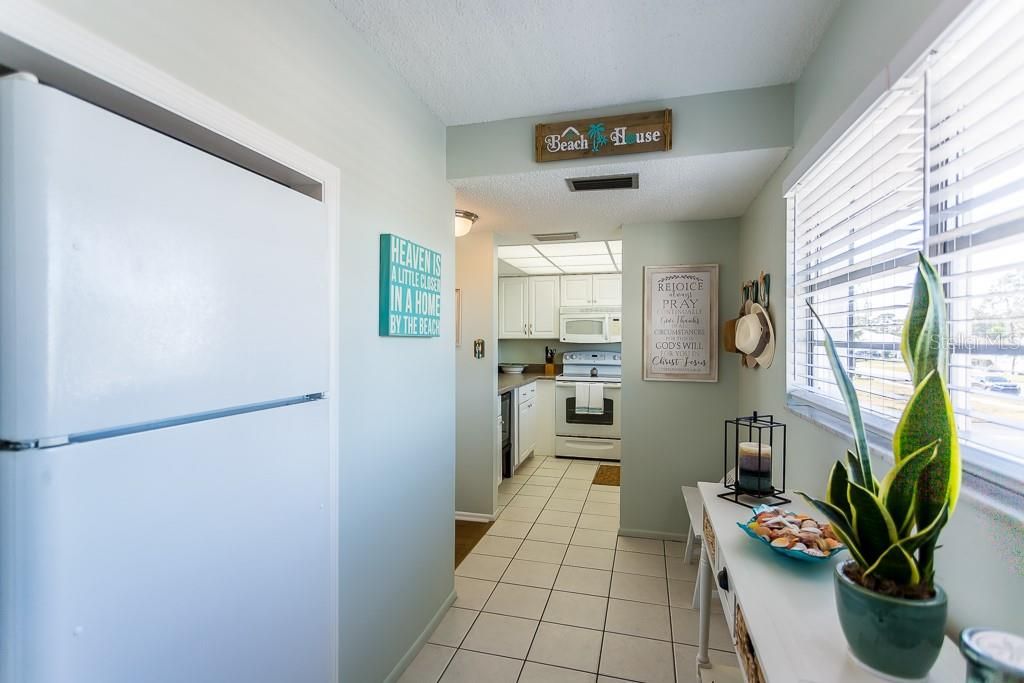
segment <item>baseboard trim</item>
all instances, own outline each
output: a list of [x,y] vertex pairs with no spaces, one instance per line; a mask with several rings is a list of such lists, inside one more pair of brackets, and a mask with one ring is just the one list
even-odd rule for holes
[[445,600],[420,635],[386,678],[384,683],[395,683],[401,676],[426,643],[428,638],[444,617],[447,611],[457,598],[454,588]]
[[491,522],[495,521],[495,516],[481,513],[461,512],[456,510],[455,515],[455,520],[475,522]]
[[667,532],[636,529],[632,529],[620,528],[618,532],[619,536],[624,536],[676,541],[686,542],[687,534],[682,534]]

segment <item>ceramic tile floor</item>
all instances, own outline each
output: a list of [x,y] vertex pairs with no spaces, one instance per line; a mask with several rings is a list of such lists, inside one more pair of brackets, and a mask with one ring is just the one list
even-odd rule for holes
[[[498,488],[501,507],[495,524],[456,570],[455,585],[458,598],[401,679],[402,683],[620,683],[624,681],[650,683],[696,683],[697,613],[690,608],[697,565],[684,563],[682,543],[619,536],[619,487],[591,485],[597,463],[534,456]],[[723,615],[714,613],[711,628],[712,662],[737,666]]]

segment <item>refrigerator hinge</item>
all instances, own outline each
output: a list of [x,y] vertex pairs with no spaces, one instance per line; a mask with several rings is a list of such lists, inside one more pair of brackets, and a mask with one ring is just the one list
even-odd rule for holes
[[0,451],[17,451],[48,448],[63,446],[70,443],[68,436],[59,436],[23,441],[16,441],[0,440]]

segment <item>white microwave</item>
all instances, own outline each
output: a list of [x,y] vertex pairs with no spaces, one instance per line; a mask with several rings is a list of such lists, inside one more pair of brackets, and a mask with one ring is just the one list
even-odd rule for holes
[[622,334],[621,309],[583,308],[562,308],[560,312],[560,341],[570,343],[596,343],[621,342]]

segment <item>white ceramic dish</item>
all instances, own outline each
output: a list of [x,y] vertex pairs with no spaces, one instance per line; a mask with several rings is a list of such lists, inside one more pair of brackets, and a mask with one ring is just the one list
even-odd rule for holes
[[500,364],[499,367],[500,371],[507,374],[522,374],[527,366],[519,364]]

